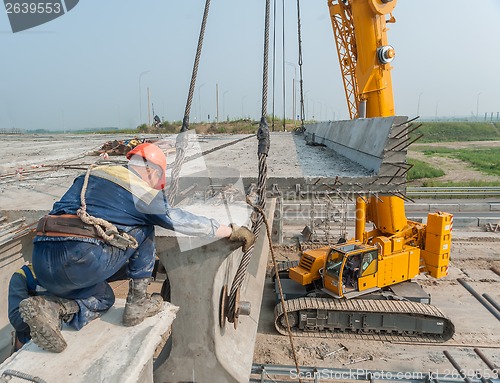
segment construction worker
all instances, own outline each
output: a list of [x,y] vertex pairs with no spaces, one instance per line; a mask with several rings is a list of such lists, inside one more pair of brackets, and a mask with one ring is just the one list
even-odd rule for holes
[[19,350],[23,345],[31,339],[29,326],[24,322],[19,311],[19,303],[30,296],[34,296],[40,288],[38,284],[31,264],[27,265],[24,265],[12,275],[9,283],[8,304],[8,314],[9,320],[15,331],[13,349],[14,352]]
[[171,207],[165,197],[166,159],[160,148],[153,144],[145,143],[137,146],[127,154],[128,166],[99,166],[76,178],[73,184],[59,201],[55,203],[51,212],[40,220],[37,229],[32,260],[39,284],[46,288],[50,295],[29,297],[20,303],[21,315],[30,328],[33,341],[47,351],[62,352],[67,346],[60,330],[61,320],[78,330],[114,305],[114,293],[106,280],[128,261],[129,289],[122,322],[126,326],[138,325],[147,317],[157,314],[163,305],[161,296],[147,293],[155,261],[155,249],[154,226],[156,225],[188,235],[223,238],[242,243],[244,251],[254,243],[254,235],[245,227],[221,225],[213,219],[192,214],[181,209]]

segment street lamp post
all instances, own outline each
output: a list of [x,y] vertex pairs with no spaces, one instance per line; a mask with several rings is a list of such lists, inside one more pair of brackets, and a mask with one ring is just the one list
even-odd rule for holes
[[218,83],[216,83],[216,124],[219,123],[219,96]]
[[150,70],[148,70],[140,73],[139,78],[139,99],[140,113],[139,126],[142,122],[142,88],[141,84],[142,76],[150,72]]
[[242,118],[243,120],[245,116],[244,115],[244,101],[247,97],[249,95],[246,95],[242,97]]
[[293,84],[292,88],[293,88],[292,107],[292,117],[295,123],[296,115],[296,74],[297,68],[296,64],[286,61],[286,64],[294,67],[294,73]]
[[307,120],[307,116],[308,117],[310,116],[309,111],[309,99],[307,95],[310,91],[311,90],[307,90],[304,94],[304,100],[306,104],[306,112],[304,117],[303,115],[304,120]]
[[227,90],[223,92],[223,119],[226,118],[225,109],[225,96],[229,91]]
[[198,86],[198,102],[199,114],[198,112],[199,118],[199,119],[200,124],[202,120],[202,116],[201,99],[201,89],[205,84],[206,83],[202,83],[202,84]]
[[148,126],[151,126],[151,121],[150,104],[150,90],[148,86],[147,88],[147,92],[148,108]]
[[478,122],[479,118],[479,98],[482,93],[483,92],[479,92],[477,95],[476,112],[476,119]]
[[420,104],[421,97],[423,93],[422,91],[419,95],[418,99],[417,108],[417,114],[416,112],[417,117],[419,116],[419,112]]

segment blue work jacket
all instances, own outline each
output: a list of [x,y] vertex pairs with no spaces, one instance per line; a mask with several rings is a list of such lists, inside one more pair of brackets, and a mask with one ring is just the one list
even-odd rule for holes
[[[85,194],[85,200],[88,214],[95,217],[104,219],[116,225],[118,229],[128,231],[131,227],[157,225],[186,235],[214,237],[219,224],[216,220],[193,214],[181,209],[171,207],[167,200],[164,190],[157,190],[152,188],[132,171],[123,166],[100,166],[92,170]],[[85,175],[76,178],[73,184],[59,201],[55,203],[49,214],[53,215],[70,214],[75,214],[81,205],[81,192]],[[53,240],[53,237],[36,236],[35,241]],[[81,240],[93,240],[85,238]]]

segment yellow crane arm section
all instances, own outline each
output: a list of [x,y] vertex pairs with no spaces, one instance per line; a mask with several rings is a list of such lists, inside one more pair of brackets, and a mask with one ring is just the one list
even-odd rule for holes
[[[395,22],[392,12],[398,0],[328,0],[328,3],[332,24],[348,107],[351,119],[362,117],[383,117],[395,115],[390,63],[395,55],[394,49],[388,44],[387,33],[387,22]],[[387,14],[391,17],[386,20]]]

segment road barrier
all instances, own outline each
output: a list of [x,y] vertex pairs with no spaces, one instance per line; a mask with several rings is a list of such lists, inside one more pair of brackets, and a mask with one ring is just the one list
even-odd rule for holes
[[407,187],[406,195],[409,197],[426,197],[430,198],[437,197],[466,197],[489,196],[500,196],[500,187]]

